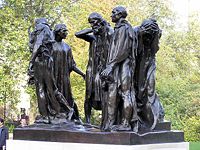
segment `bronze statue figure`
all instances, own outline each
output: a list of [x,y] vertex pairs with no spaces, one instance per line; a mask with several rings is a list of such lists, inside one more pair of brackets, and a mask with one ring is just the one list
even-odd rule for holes
[[84,29],[76,33],[75,36],[89,42],[89,58],[87,68],[86,75],[76,66],[70,46],[63,41],[67,36],[68,32],[66,24],[57,24],[52,32],[45,18],[36,19],[35,25],[35,29],[29,36],[29,46],[32,53],[29,68],[29,74],[30,78],[29,83],[35,83],[39,110],[41,117],[35,121],[38,122],[49,123],[55,118],[59,118],[63,117],[77,120],[81,122],[77,106],[72,95],[70,80],[70,73],[73,71],[82,76],[86,81],[86,89],[84,107],[86,123],[91,125],[91,112],[92,108],[102,111],[102,119],[100,127],[102,131],[131,131],[138,132],[139,127],[144,128],[154,129],[157,123],[164,120],[164,111],[155,89],[155,70],[156,72],[155,56],[159,48],[159,40],[162,33],[155,19],[147,19],[139,26],[133,28],[126,19],[128,14],[124,7],[118,6],[112,10],[111,20],[115,25],[114,30],[104,18],[99,14],[95,12],[89,15],[88,20],[91,28]]
[[[89,15],[88,20],[90,27],[75,33],[76,37],[84,40],[89,43],[89,58],[87,66],[86,75],[77,67],[70,46],[63,41],[67,38],[68,31],[65,24],[57,24],[52,32],[45,18],[36,19],[35,24],[35,29],[29,35],[29,44],[30,52],[32,53],[28,71],[29,77],[29,84],[35,84],[40,116],[36,117],[35,124],[16,129],[14,131],[14,139],[25,140],[31,140],[57,142],[65,142],[103,144],[133,145],[138,144],[146,144],[176,142],[184,142],[183,132],[175,131],[171,131],[171,122],[164,121],[164,111],[155,89],[156,54],[159,49],[159,42],[162,32],[155,19],[145,19],[140,26],[134,27],[126,20],[128,14],[125,7],[117,6],[112,11],[111,19],[115,25],[113,29],[107,21],[98,13],[94,12]],[[78,108],[73,97],[70,79],[70,75],[73,70],[85,79],[86,83],[86,89],[84,105],[85,117],[86,123],[82,123],[79,114]],[[101,123],[96,126],[91,124],[91,113],[92,109],[101,110],[102,114]]]
[[40,18],[35,20],[35,30],[31,33],[29,43],[30,48],[32,52],[29,68],[29,73],[28,73],[34,80],[36,88],[36,92],[37,96],[39,112],[41,116],[37,117],[36,120],[37,123],[51,123],[51,119],[52,120],[61,116],[60,112],[61,106],[60,108],[60,103],[61,103],[70,111],[66,114],[66,118],[71,119],[72,113],[73,115],[73,110],[69,105],[62,94],[59,92],[57,87],[55,83],[55,79],[53,73],[53,69],[52,46],[54,41],[52,31],[51,31],[46,19],[44,18]]
[[103,83],[102,82],[100,78],[100,74],[103,69],[105,69],[106,64],[107,60],[108,52],[109,47],[111,38],[113,33],[113,29],[110,26],[106,21],[107,20],[103,19],[101,15],[97,13],[93,13],[89,15],[88,22],[90,23],[91,27],[92,28],[86,29],[85,29],[76,33],[76,37],[80,38],[90,43],[89,52],[89,57],[86,74],[86,94],[84,107],[85,111],[86,123],[90,123],[91,109],[93,108],[97,110],[101,110],[102,108],[102,121],[101,128],[102,126],[103,128],[107,112],[106,114],[106,111],[107,108],[106,103],[106,99],[107,94],[106,91],[102,90]]
[[105,130],[128,131],[133,131],[137,132],[138,128],[138,123],[136,103],[135,96],[134,86],[134,82],[133,78],[135,69],[135,36],[131,25],[125,19],[127,16],[127,12],[125,8],[121,6],[117,6],[119,7],[114,8],[111,16],[112,20],[115,24],[115,29],[114,33],[110,47],[109,52],[106,68],[101,74],[103,80],[109,81],[108,86],[108,100],[107,98],[108,104],[108,116],[106,125]]
[[141,26],[137,27],[133,30],[138,34],[138,44],[136,62],[136,72],[135,76],[136,82],[136,93],[138,110],[138,116],[140,117],[140,121],[144,127],[147,127],[153,129],[157,123],[158,120],[162,121],[164,117],[164,111],[159,99],[158,95],[156,94],[155,85],[155,73],[156,69],[155,56],[159,48],[158,44],[162,33],[156,21],[157,20],[151,19],[145,19],[141,25]]
[[[155,75],[156,67],[155,60],[156,54],[159,49],[159,40],[161,36],[161,31],[155,19],[147,19],[138,27],[133,28],[126,19],[128,14],[124,7],[120,6],[113,9],[111,17],[115,24],[114,31],[106,21],[97,13],[90,14],[88,20],[91,26],[91,29],[85,29],[76,33],[77,37],[89,42],[89,58],[86,75],[86,96],[84,109],[85,109],[86,124],[82,123],[79,116],[78,108],[73,98],[71,89],[70,78],[70,74],[73,70],[85,79],[85,74],[78,69],[74,60],[70,46],[63,41],[67,35],[67,28],[65,24],[57,24],[52,32],[45,18],[36,19],[35,30],[30,35],[29,46],[32,53],[29,69],[30,83],[35,83],[39,110],[41,116],[36,119],[36,124],[14,130],[14,139],[25,140],[31,140],[57,142],[65,142],[103,144],[133,145],[138,144],[146,144],[176,142],[184,142],[183,132],[179,131],[171,131],[171,122],[160,123],[164,118],[164,111],[155,89]],[[90,124],[91,108],[102,110],[102,118],[100,127]],[[126,131],[121,134],[114,131]],[[110,134],[105,132],[111,131]],[[45,125],[42,123],[50,123]]]
[[[73,71],[80,75],[85,79],[85,74],[78,69],[80,68],[77,68],[76,64],[73,58],[72,52],[70,46],[63,41],[67,36],[68,32],[67,28],[65,24],[57,24],[55,27],[53,32],[54,32],[55,41],[53,44],[53,51],[52,55],[53,61],[53,70],[55,81],[57,87],[59,92],[64,96],[68,103],[70,107],[72,107],[74,110],[74,115],[72,116],[72,120],[73,119],[79,120],[79,115],[78,108],[75,102],[74,101],[71,90],[70,77],[70,73]],[[61,108],[61,112],[63,112],[68,111],[62,103],[60,104]]]

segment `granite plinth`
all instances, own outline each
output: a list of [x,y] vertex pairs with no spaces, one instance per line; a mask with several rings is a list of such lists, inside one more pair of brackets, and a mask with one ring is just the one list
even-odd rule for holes
[[161,131],[156,130],[148,132],[141,132],[137,133],[131,132],[100,132],[99,129],[93,128],[89,129],[81,125],[76,125],[76,128],[72,129],[69,129],[65,126],[53,125],[55,126],[49,125],[42,126],[34,125],[36,126],[31,126],[23,128],[16,128],[13,133],[13,139],[16,140],[42,141],[57,142],[61,142],[82,143],[105,144],[131,145],[148,144],[161,143],[165,143],[184,142],[184,134],[182,131],[160,130]]

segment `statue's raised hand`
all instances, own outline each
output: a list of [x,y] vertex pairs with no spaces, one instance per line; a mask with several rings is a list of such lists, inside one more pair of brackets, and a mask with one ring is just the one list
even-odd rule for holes
[[102,71],[101,76],[109,76],[113,69],[112,66],[108,65],[105,70]]
[[113,77],[112,79],[111,74],[113,70],[113,66],[111,65],[107,65],[106,69],[102,71],[100,75],[101,79],[111,82],[113,82]]

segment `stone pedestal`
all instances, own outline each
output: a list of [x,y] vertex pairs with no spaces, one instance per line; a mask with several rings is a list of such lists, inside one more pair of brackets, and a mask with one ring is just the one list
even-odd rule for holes
[[169,143],[157,144],[137,145],[117,145],[103,144],[99,144],[73,143],[69,143],[53,142],[49,142],[33,141],[13,140],[8,140],[7,143],[7,150],[189,150],[189,143],[184,142],[178,143]]
[[41,141],[60,142],[64,142],[83,143],[104,144],[108,144],[129,145],[145,144],[162,143],[184,142],[184,137],[183,132],[179,131],[160,131],[150,132],[142,134],[139,134],[131,132],[85,132],[71,131],[61,130],[41,129],[19,129],[15,130],[13,138],[17,140]]
[[170,131],[171,127],[170,123],[163,123],[159,125],[157,125],[155,130],[151,131],[145,131],[137,133],[131,132],[102,132],[98,129],[91,127],[89,128],[82,125],[71,124],[57,125],[39,125],[37,124],[30,126],[22,128],[16,128],[13,133],[13,139],[16,140],[42,141],[55,142],[60,142],[81,143],[104,144],[130,145],[148,144],[161,143],[165,143],[184,142],[184,133],[181,131]]

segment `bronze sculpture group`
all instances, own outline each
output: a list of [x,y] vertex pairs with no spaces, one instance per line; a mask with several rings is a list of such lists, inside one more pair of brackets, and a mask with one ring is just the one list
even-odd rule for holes
[[155,90],[155,69],[156,71],[155,57],[156,53],[159,49],[159,40],[162,33],[155,19],[150,19],[144,20],[140,26],[136,27],[132,27],[130,23],[126,20],[127,12],[124,7],[120,6],[113,9],[111,17],[112,21],[115,25],[114,30],[109,24],[99,13],[93,13],[89,15],[88,21],[92,28],[82,30],[74,34],[75,36],[89,42],[89,56],[86,75],[78,69],[74,60],[70,46],[63,41],[67,35],[67,27],[63,24],[57,24],[52,32],[45,18],[36,19],[34,31],[30,35],[29,46],[32,53],[29,69],[30,82],[34,81],[36,87],[36,91],[40,116],[36,119],[36,123],[51,123],[54,118],[65,118],[69,120],[78,120],[81,122],[77,106],[72,95],[70,80],[70,72],[74,71],[83,77],[86,81],[86,91],[84,107],[86,123],[90,125],[91,109],[102,110],[102,119],[100,129],[103,131],[131,131],[138,132],[138,129],[145,128],[154,129],[158,121],[163,121],[164,117],[164,111],[157,94]]

